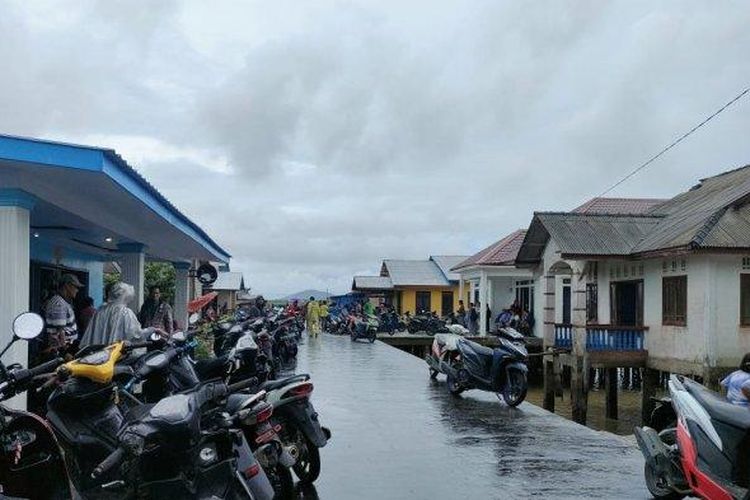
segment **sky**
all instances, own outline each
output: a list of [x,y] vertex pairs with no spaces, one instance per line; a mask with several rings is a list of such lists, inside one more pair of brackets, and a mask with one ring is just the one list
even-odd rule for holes
[[[325,1],[96,1],[0,0],[0,132],[113,148],[233,256],[231,265],[255,291],[273,298],[306,289],[348,292],[354,274],[377,274],[383,258],[422,259],[432,255],[470,255],[517,228],[527,227],[535,210],[570,210],[602,191],[750,85],[750,10],[745,2],[651,1]],[[750,97],[746,97],[645,170],[615,189],[610,196],[670,197],[710,175],[750,163]]]

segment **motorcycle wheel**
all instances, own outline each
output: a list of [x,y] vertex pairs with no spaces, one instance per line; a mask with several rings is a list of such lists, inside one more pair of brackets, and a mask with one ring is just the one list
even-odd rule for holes
[[457,396],[461,394],[465,389],[455,378],[448,374],[447,379],[447,387],[449,391],[452,395]]
[[508,406],[514,407],[523,402],[527,394],[528,385],[525,373],[519,370],[513,369],[509,372],[508,386],[502,394],[502,396]]
[[294,482],[290,469],[278,463],[271,471],[267,471],[267,475],[274,489],[274,500],[291,500],[295,499]]
[[377,334],[373,333],[369,336],[369,339],[368,339],[370,343],[374,343],[376,339],[376,335]]
[[429,371],[430,379],[434,379],[433,380],[437,378],[439,372],[438,371],[431,368],[429,368]]
[[667,486],[664,481],[656,472],[653,466],[646,462],[644,465],[644,477],[647,488],[653,497],[658,500],[678,500],[684,498],[685,496],[676,492]]
[[302,483],[311,484],[319,477],[321,468],[319,449],[306,437],[297,429],[297,443],[299,451],[299,455],[296,462],[293,467],[294,472]]

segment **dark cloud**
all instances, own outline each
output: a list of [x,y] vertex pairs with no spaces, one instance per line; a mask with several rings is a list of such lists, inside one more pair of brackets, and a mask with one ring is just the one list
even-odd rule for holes
[[[274,296],[311,287],[345,291],[354,273],[377,272],[381,258],[423,258],[430,254],[471,253],[529,221],[533,210],[567,210],[598,193],[750,84],[750,63],[744,51],[750,43],[750,12],[742,3],[648,2],[350,2],[316,1],[231,4],[157,2],[137,10],[128,2],[89,2],[73,5],[55,22],[44,21],[37,3],[11,2],[0,19],[0,57],[8,71],[0,81],[0,129],[5,131],[114,146],[178,206],[234,254],[233,267],[245,271],[254,288]],[[665,197],[690,186],[698,179],[750,161],[750,147],[745,138],[750,122],[750,102],[741,102],[612,194]]]

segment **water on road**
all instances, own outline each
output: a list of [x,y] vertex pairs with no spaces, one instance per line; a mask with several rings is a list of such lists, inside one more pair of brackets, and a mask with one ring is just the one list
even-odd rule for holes
[[643,459],[634,444],[620,437],[582,427],[525,402],[517,409],[507,407],[491,394],[472,390],[457,398],[448,393],[442,375],[435,381],[429,379],[425,362],[382,343],[351,342],[348,338],[325,335],[317,339],[306,339],[299,351],[297,372],[310,372],[316,388],[311,396],[323,424],[332,429],[333,439],[321,450],[322,472],[313,489],[306,492],[304,498],[337,499],[398,499],[649,498],[643,479]]

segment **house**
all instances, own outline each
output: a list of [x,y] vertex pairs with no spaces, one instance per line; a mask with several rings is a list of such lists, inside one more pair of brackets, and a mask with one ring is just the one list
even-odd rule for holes
[[[182,325],[187,325],[187,302],[197,294],[193,270],[199,262],[228,263],[230,256],[199,227],[185,216],[113,150],[34,139],[0,135],[0,287],[0,341],[4,346],[11,338],[11,325],[16,315],[27,310],[38,312],[63,273],[74,273],[85,286],[79,293],[92,296],[96,305],[103,303],[104,267],[115,260],[121,271],[122,280],[134,285],[137,296],[131,307],[137,310],[144,299],[144,261],[151,259],[173,263],[176,270],[175,319]],[[3,359],[6,364],[17,362],[27,365],[27,344],[18,341]]]
[[604,211],[543,212],[535,213],[516,260],[516,265],[529,267],[533,271],[536,294],[535,313],[544,320],[544,345],[571,348],[572,355],[584,358],[587,366],[639,366],[648,369],[699,376],[714,385],[721,374],[736,367],[743,353],[750,351],[750,172],[749,166],[704,179],[691,189],[665,201],[641,201]]
[[431,256],[425,260],[409,260],[387,259],[382,262],[380,276],[355,276],[352,285],[352,291],[365,293],[369,297],[381,297],[388,303],[393,305],[400,314],[406,313],[415,314],[422,311],[435,311],[444,317],[458,308],[459,292],[459,275],[450,269],[467,258],[466,256]]
[[228,310],[232,310],[236,308],[238,303],[239,294],[245,290],[244,277],[242,272],[219,271],[215,282],[209,286],[205,287],[205,291],[212,291],[217,292],[216,302],[217,310],[221,310],[225,305]]
[[[520,229],[511,233],[454,266],[452,269],[459,277],[460,296],[464,299],[467,308],[469,303],[489,304],[491,311],[494,315],[514,303],[528,311],[534,311],[534,287],[531,270],[516,267],[515,260],[526,232]],[[480,307],[479,333],[484,336],[487,332],[487,309]]]

